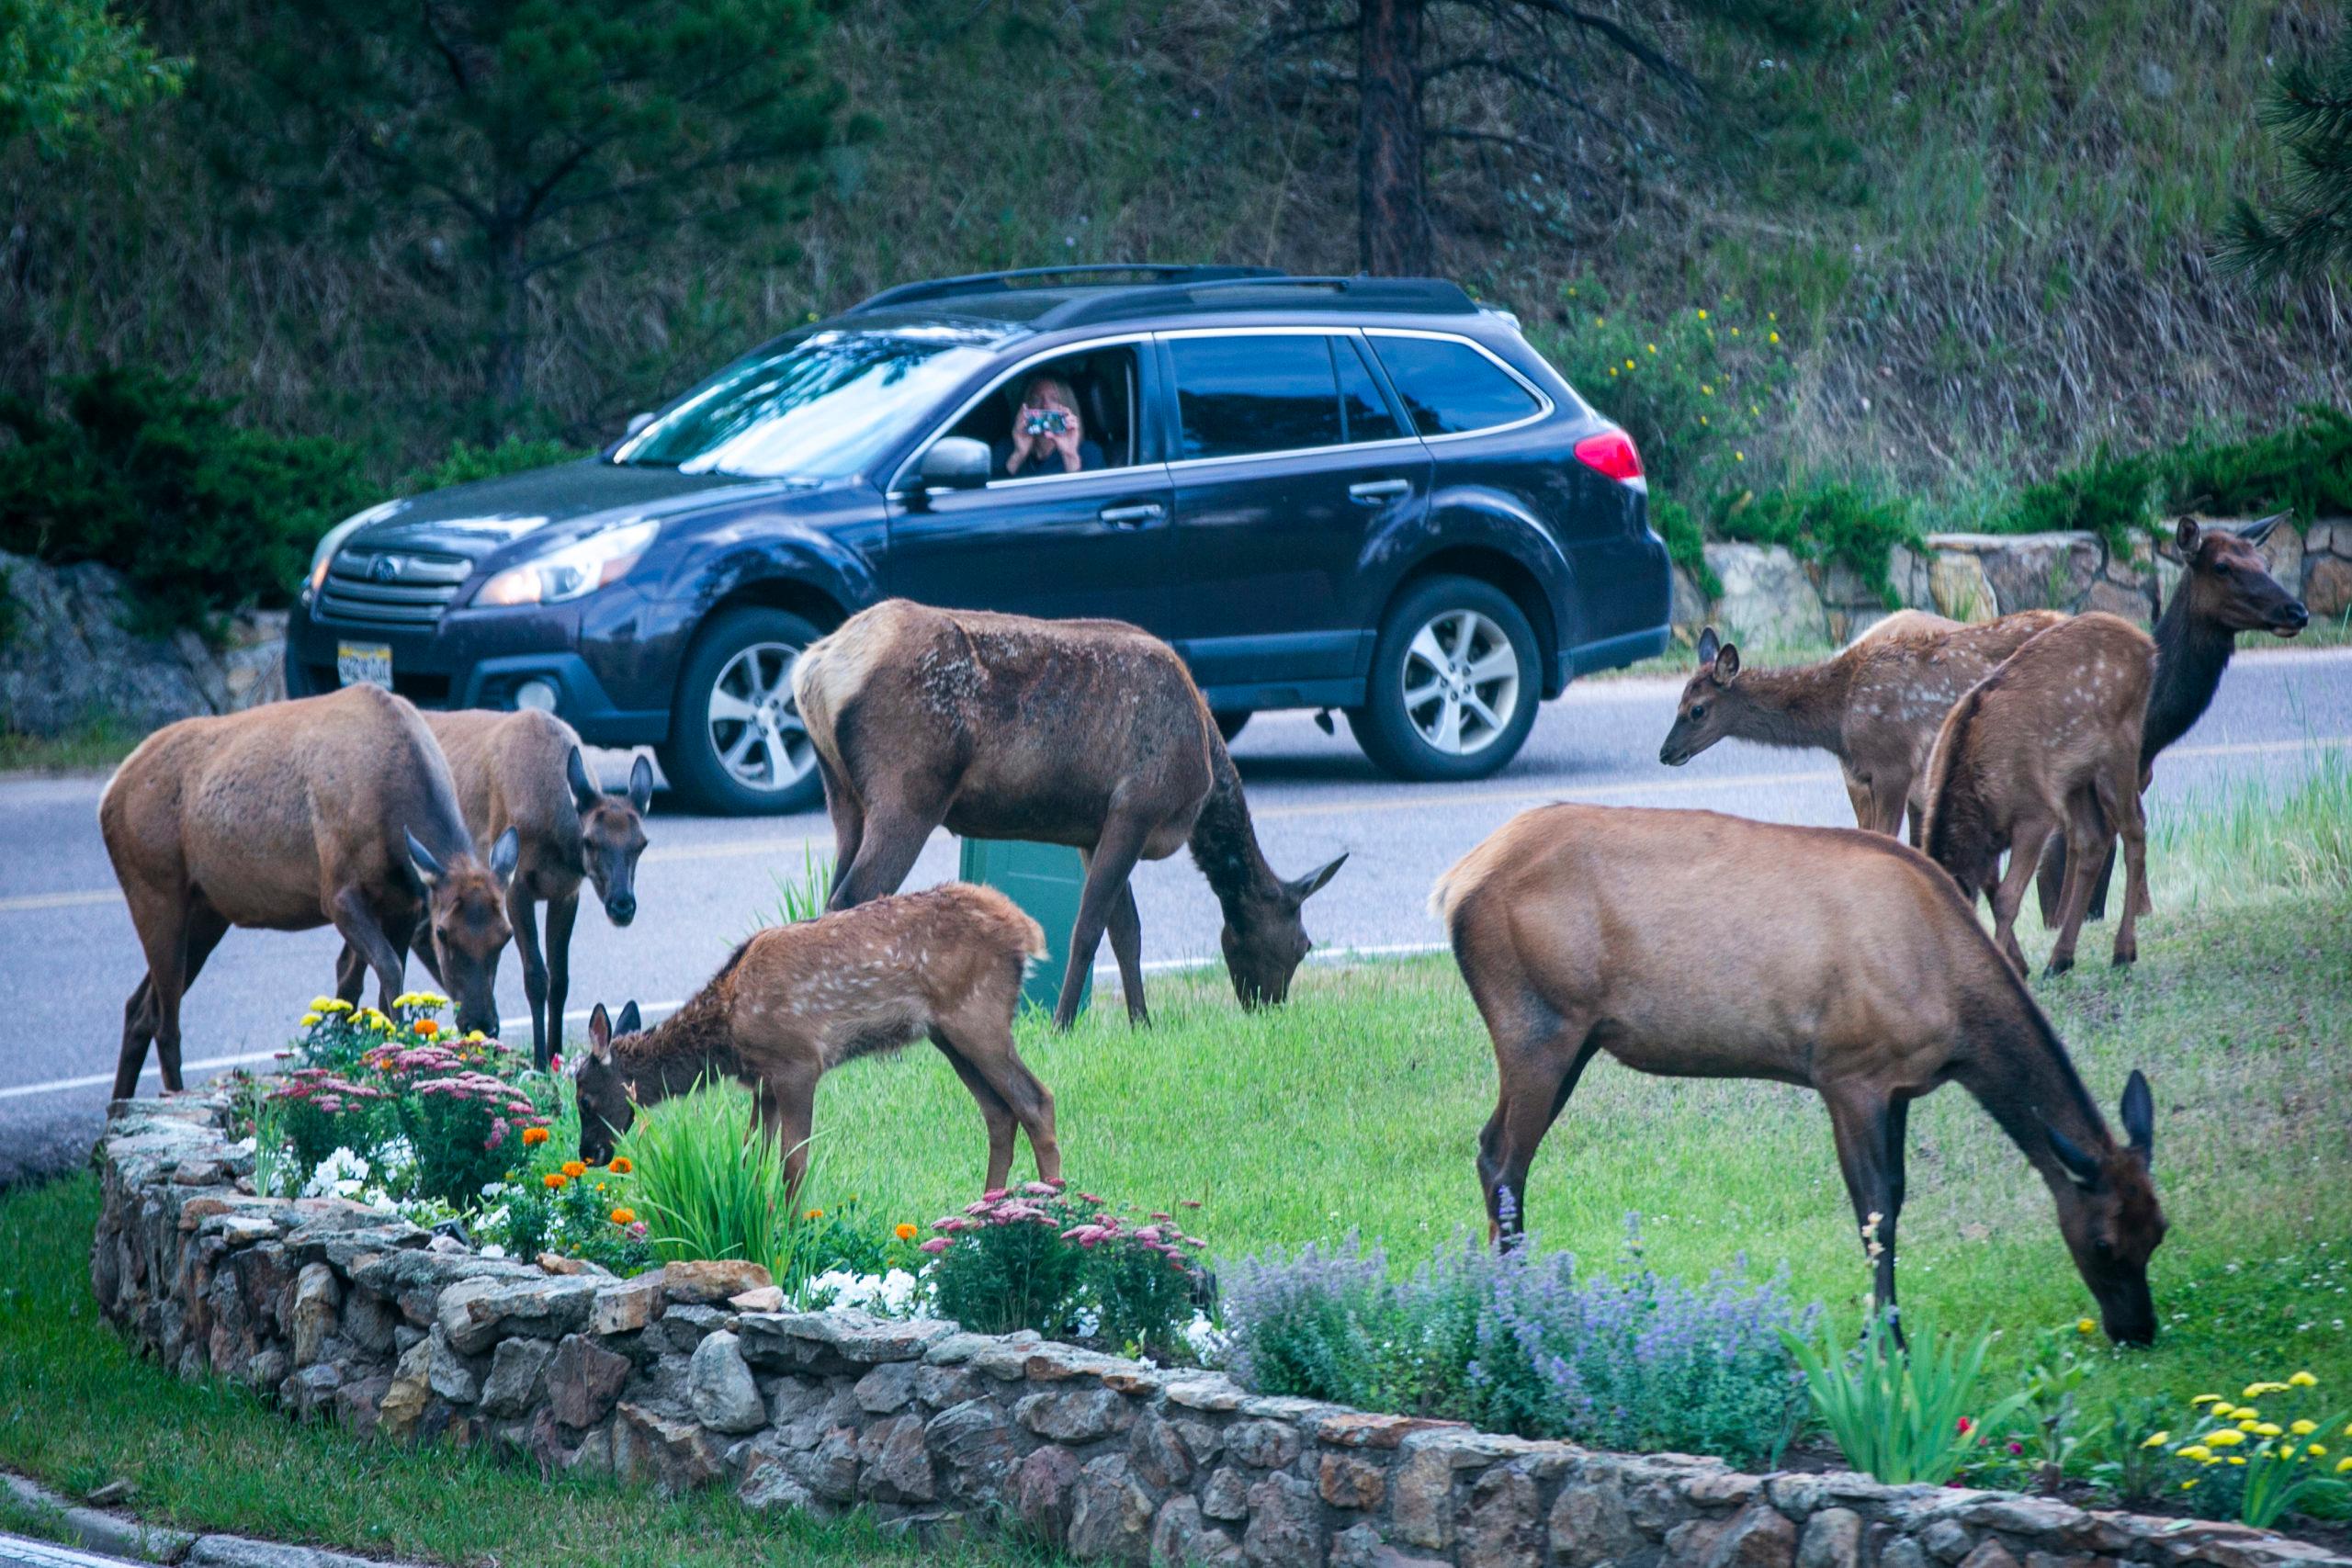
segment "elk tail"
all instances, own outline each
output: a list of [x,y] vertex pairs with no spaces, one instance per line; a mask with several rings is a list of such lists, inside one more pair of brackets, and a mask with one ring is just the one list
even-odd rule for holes
[[1925,853],[1940,864],[1948,864],[1954,847],[1952,840],[1980,816],[1973,784],[1962,766],[1962,759],[1989,681],[1974,685],[1955,703],[1939,728],[1931,755],[1927,790],[1928,816],[1921,841]]
[[1479,843],[1438,877],[1426,903],[1430,913],[1451,929],[1464,900],[1493,873],[1510,851],[1505,840],[1510,835],[1500,829]]

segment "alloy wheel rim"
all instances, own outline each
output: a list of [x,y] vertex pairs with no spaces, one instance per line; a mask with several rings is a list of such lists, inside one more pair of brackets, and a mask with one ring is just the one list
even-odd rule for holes
[[728,660],[714,682],[708,706],[707,728],[713,751],[729,777],[743,787],[764,793],[779,793],[802,782],[816,766],[816,751],[793,699],[790,682],[801,650],[797,645],[763,641],[743,649]]
[[1409,641],[1404,656],[1402,699],[1407,717],[1424,742],[1441,753],[1467,757],[1498,742],[1518,710],[1521,681],[1520,661],[1507,635],[1495,621],[1474,609],[1449,609],[1432,615]]

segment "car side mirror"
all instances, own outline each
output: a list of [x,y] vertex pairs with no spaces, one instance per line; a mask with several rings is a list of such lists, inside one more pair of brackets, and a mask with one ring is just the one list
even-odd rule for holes
[[654,416],[650,412],[639,412],[630,416],[625,427],[625,437],[633,437],[652,423]]
[[989,447],[983,442],[970,437],[944,436],[924,453],[918,468],[918,478],[923,490],[962,490],[984,487],[991,477],[992,457]]

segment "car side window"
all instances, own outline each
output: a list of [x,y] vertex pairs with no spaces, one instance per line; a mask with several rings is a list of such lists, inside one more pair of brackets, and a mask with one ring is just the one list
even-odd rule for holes
[[1007,475],[1015,441],[1014,421],[1025,395],[1069,410],[1076,418],[1076,430],[1084,469],[1116,469],[1140,463],[1140,431],[1134,416],[1137,402],[1137,362],[1133,345],[1120,344],[1059,356],[1032,364],[994,389],[944,434],[974,438],[991,447],[1001,479],[1007,477],[1051,477],[1068,469],[1058,462],[1023,460],[1016,471]]
[[1340,446],[1345,438],[1329,339],[1324,334],[1274,334],[1174,338],[1167,343],[1174,366],[1180,420],[1178,458],[1186,459],[1249,455]]
[[1420,434],[1424,436],[1471,432],[1510,423],[1537,412],[1542,405],[1533,395],[1483,354],[1465,344],[1450,340],[1379,334],[1374,338],[1374,348]]
[[1399,438],[1405,434],[1369,367],[1363,362],[1360,347],[1352,339],[1333,339],[1330,344],[1339,376],[1346,441],[1352,444]]

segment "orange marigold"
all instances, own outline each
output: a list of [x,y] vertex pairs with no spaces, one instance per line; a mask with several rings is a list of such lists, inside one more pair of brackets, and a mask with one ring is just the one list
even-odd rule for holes
[[911,1241],[920,1234],[917,1226],[910,1223],[901,1223],[894,1228],[894,1235],[901,1241]]
[[630,1174],[633,1170],[633,1164],[629,1158],[624,1156],[616,1156],[609,1161],[608,1168],[614,1173],[623,1175]]
[[561,1190],[567,1183],[568,1179],[564,1175],[558,1173],[549,1173],[542,1178],[545,1186],[551,1190]]
[[575,1159],[564,1163],[560,1168],[565,1177],[578,1179],[585,1174],[587,1168],[583,1162]]
[[522,1134],[522,1142],[526,1146],[535,1146],[548,1141],[550,1135],[549,1129],[541,1126],[526,1127]]
[[421,1036],[429,1040],[437,1035],[441,1027],[435,1021],[429,1019],[416,1021],[412,1026],[414,1032]]
[[637,1217],[633,1210],[624,1206],[616,1208],[610,1213],[610,1221],[616,1226],[627,1226],[635,1223]]

